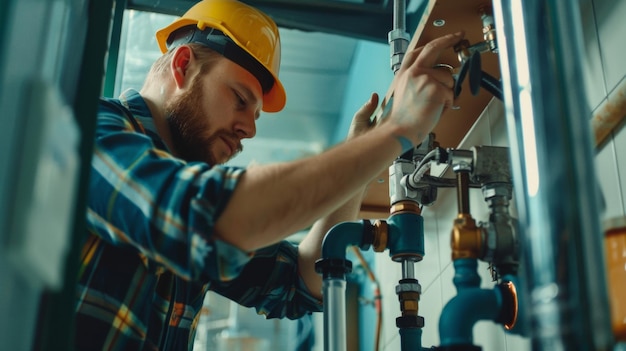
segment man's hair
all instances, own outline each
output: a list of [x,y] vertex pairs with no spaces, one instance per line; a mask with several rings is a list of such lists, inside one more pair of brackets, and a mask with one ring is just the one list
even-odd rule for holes
[[[188,44],[184,44],[190,47],[196,59],[201,62],[200,73],[205,74],[214,66],[214,62],[222,56],[221,54],[203,45],[194,43],[190,43]],[[171,59],[175,50],[175,47],[158,58],[153,64],[147,76],[146,83],[151,79],[162,76],[170,71],[170,67]]]

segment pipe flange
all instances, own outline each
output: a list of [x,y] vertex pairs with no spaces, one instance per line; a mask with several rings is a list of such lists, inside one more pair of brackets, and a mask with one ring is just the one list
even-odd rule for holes
[[352,272],[352,261],[345,259],[332,259],[320,259],[315,262],[315,269],[317,273],[321,273],[325,279],[328,278],[345,278],[345,274]]

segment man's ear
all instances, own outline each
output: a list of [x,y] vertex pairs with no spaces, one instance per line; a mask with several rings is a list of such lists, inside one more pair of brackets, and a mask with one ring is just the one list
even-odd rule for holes
[[172,58],[170,68],[175,82],[178,88],[183,88],[187,79],[191,79],[188,70],[190,63],[193,58],[193,53],[190,47],[186,45],[182,45],[176,48]]

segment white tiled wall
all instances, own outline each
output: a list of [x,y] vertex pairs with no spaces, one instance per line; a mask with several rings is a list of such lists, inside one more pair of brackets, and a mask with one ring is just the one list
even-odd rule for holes
[[[626,80],[626,47],[625,43],[626,31],[626,2],[615,0],[593,0],[595,19],[595,26],[588,25],[584,27],[585,32],[597,32],[597,44],[593,44],[593,49],[600,51],[593,54],[601,58],[600,70],[599,74],[592,75],[593,86],[603,85],[606,92],[597,101],[592,101],[590,106],[592,110],[600,106],[619,84]],[[598,151],[596,159],[596,173],[600,182],[606,205],[606,209],[603,215],[604,219],[626,215],[626,129],[623,124],[614,132]],[[586,44],[592,44],[592,40]]]
[[[597,109],[620,81],[626,78],[626,41],[626,1],[610,0],[580,0],[585,45],[584,70],[588,103],[590,111]],[[438,322],[443,307],[456,293],[452,280],[454,272],[450,258],[451,252],[449,242],[453,219],[457,212],[456,193],[454,189],[440,189],[436,203],[422,212],[425,222],[425,259],[414,266],[423,291],[419,307],[419,314],[425,318],[426,324],[422,340],[423,347],[439,345]],[[626,128],[622,127],[613,133],[608,141],[599,150],[596,158],[597,174],[607,206],[603,218],[626,215]],[[394,319],[401,314],[394,288],[400,278],[401,270],[399,265],[381,253],[376,260],[376,272],[383,288],[384,328],[381,350],[400,350],[400,339]],[[509,146],[502,103],[494,99],[485,110],[459,148],[468,148],[475,145]],[[530,350],[529,339],[505,333],[502,328],[491,322],[479,322],[474,329],[474,343],[482,347],[483,351],[521,351]],[[473,188],[470,192],[470,204],[472,215],[477,221],[487,220],[488,212],[479,190]],[[480,263],[479,270],[484,288],[493,288],[486,264]],[[511,212],[515,215],[515,209],[512,205]]]

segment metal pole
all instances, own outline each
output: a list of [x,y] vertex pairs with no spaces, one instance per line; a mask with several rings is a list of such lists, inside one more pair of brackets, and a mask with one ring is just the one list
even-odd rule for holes
[[324,351],[346,351],[347,347],[346,330],[346,299],[345,295],[346,287],[346,283],[345,279],[325,279],[323,283],[324,295]]
[[533,350],[610,350],[612,342],[598,206],[599,202],[593,157],[593,145],[589,126],[591,114],[586,102],[581,64],[582,60],[582,35],[577,2],[557,0],[496,0],[494,5],[508,133],[510,142],[514,185],[520,222],[523,251],[524,282],[527,286],[532,344]]

